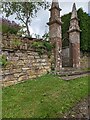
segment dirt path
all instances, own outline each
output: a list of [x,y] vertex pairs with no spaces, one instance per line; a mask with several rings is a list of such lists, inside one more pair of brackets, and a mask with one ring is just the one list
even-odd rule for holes
[[[80,118],[80,120],[84,119],[82,120],[89,120],[90,118],[90,103],[89,105],[90,101],[90,95],[89,97],[84,99],[85,100],[82,100],[74,107],[69,111],[70,112],[66,114],[65,113],[64,118],[69,118],[67,119],[74,118]],[[82,118],[82,119],[81,119],[81,118]]]

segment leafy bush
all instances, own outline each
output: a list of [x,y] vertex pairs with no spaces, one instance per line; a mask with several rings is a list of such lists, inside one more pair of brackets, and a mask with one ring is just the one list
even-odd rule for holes
[[5,67],[8,63],[7,58],[5,55],[1,55],[3,56],[0,56],[0,66],[1,66]]
[[44,41],[43,44],[47,50],[47,51],[51,51],[52,49],[52,44],[51,46],[50,42],[48,42]]
[[20,40],[19,39],[15,39],[12,41],[12,45],[17,48],[20,47],[21,43],[22,44]]
[[50,57],[52,48],[53,48],[50,42],[44,41],[36,41],[32,43],[31,47],[35,49],[39,54],[40,55],[45,54],[43,53],[47,53],[48,57]]
[[2,19],[4,18],[0,19],[0,32],[4,33],[17,34],[17,33],[20,29],[20,26],[13,21],[12,22],[6,19]]

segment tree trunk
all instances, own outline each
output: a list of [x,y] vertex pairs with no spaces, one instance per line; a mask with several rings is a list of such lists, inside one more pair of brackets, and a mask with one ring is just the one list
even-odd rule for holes
[[28,22],[26,22],[26,26],[28,35],[30,38],[30,33],[29,29]]

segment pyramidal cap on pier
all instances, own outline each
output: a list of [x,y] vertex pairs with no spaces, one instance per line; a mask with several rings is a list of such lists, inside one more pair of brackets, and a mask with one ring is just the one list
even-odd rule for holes
[[72,32],[75,31],[80,32],[81,31],[79,25],[79,21],[77,13],[76,4],[74,2],[71,15],[70,25],[69,30],[68,32]]
[[50,10],[49,8],[50,14],[49,22],[46,24],[50,25],[54,23],[57,23],[61,25],[62,24],[60,16],[60,14],[61,8],[60,10],[58,0],[52,0],[52,4]]
[[76,4],[74,2],[73,6],[72,11],[71,19],[75,18],[79,18],[77,16]]
[[52,2],[51,9],[48,10],[52,11],[50,10],[54,8],[55,8],[59,10],[60,12],[61,10],[59,7],[59,5],[58,0],[52,0]]

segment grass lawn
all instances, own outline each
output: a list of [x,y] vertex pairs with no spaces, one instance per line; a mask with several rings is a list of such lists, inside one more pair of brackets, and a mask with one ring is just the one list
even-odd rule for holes
[[2,113],[3,118],[47,118],[58,118],[62,117],[62,115],[66,112],[74,105],[80,100],[88,95],[88,77],[79,78],[75,80],[67,81],[61,80],[59,77],[50,75],[45,75],[45,76],[38,78],[35,80],[29,80],[23,83],[22,83],[12,86],[4,88],[3,87],[2,99],[3,97],[2,108]]

